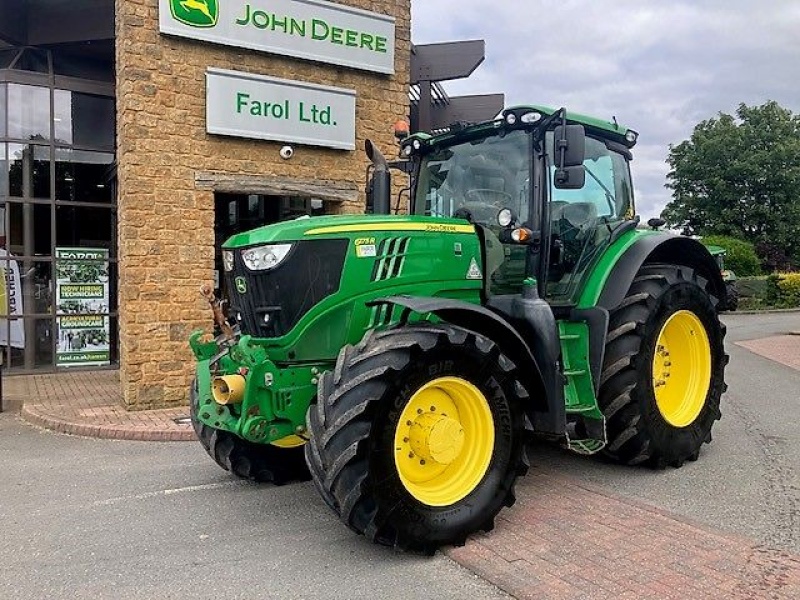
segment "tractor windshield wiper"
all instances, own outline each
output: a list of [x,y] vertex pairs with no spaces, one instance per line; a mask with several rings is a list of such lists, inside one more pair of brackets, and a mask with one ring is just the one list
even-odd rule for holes
[[605,198],[609,206],[612,215],[616,213],[616,209],[614,201],[614,196],[611,192],[607,187],[585,163],[584,166],[585,170],[592,178],[603,190],[605,194]]

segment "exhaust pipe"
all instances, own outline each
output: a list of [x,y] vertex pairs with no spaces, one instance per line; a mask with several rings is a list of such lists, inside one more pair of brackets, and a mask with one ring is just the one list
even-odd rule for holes
[[216,377],[212,380],[212,395],[215,402],[222,405],[236,404],[242,402],[244,396],[244,392],[246,381],[242,375],[235,374]]
[[373,168],[373,174],[371,179],[368,183],[367,197],[368,199],[368,212],[379,215],[387,215],[391,213],[391,177],[387,160],[371,140],[367,139],[365,143],[365,147],[366,153],[372,164]]

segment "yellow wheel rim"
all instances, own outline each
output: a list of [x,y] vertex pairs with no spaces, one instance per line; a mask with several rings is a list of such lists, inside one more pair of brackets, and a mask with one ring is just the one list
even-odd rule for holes
[[494,420],[488,403],[483,393],[471,383],[459,377],[442,377],[429,382],[416,391],[402,411],[395,433],[395,464],[400,478],[407,491],[417,500],[429,506],[449,506],[464,498],[476,488],[486,473],[492,458],[495,436]]
[[662,328],[657,340],[653,361],[653,387],[658,408],[664,419],[671,425],[678,428],[686,427],[694,422],[705,404],[711,381],[711,349],[707,332],[699,318],[692,311],[682,310],[671,315]]
[[281,448],[287,449],[301,446],[307,443],[305,439],[295,435],[290,435],[288,436],[271,442],[271,445]]

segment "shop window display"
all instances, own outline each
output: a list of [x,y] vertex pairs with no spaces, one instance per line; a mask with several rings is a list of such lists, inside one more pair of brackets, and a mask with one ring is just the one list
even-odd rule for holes
[[42,85],[9,82],[0,84],[0,270],[0,349],[5,367],[19,371],[113,364],[118,359],[116,303],[117,285],[114,144],[114,96],[51,88],[53,78],[43,78]]

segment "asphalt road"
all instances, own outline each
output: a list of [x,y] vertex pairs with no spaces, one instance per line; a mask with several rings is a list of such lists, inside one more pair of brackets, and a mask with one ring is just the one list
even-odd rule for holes
[[[239,482],[215,466],[196,443],[151,443],[108,441],[65,436],[34,429],[8,413],[0,415],[0,598],[30,599],[51,598],[351,598],[506,598],[503,593],[441,555],[430,559],[399,554],[367,543],[344,528],[318,498],[310,484],[273,487]],[[700,460],[677,470],[654,471],[610,465],[537,444],[530,451],[532,461],[628,497],[636,498],[704,523],[800,553],[800,436],[798,425],[800,373],[735,346],[734,341],[800,330],[800,313],[761,316],[728,316],[729,390],[723,400],[723,419],[716,425],[714,443],[705,447]]]
[[44,598],[139,599],[256,599],[269,598],[410,599],[508,598],[504,593],[440,554],[433,558],[404,555],[368,543],[340,525],[309,483],[278,487],[236,481],[214,464],[197,443],[150,443],[97,440],[60,435],[31,428],[9,413],[0,415],[0,598],[40,600]]

